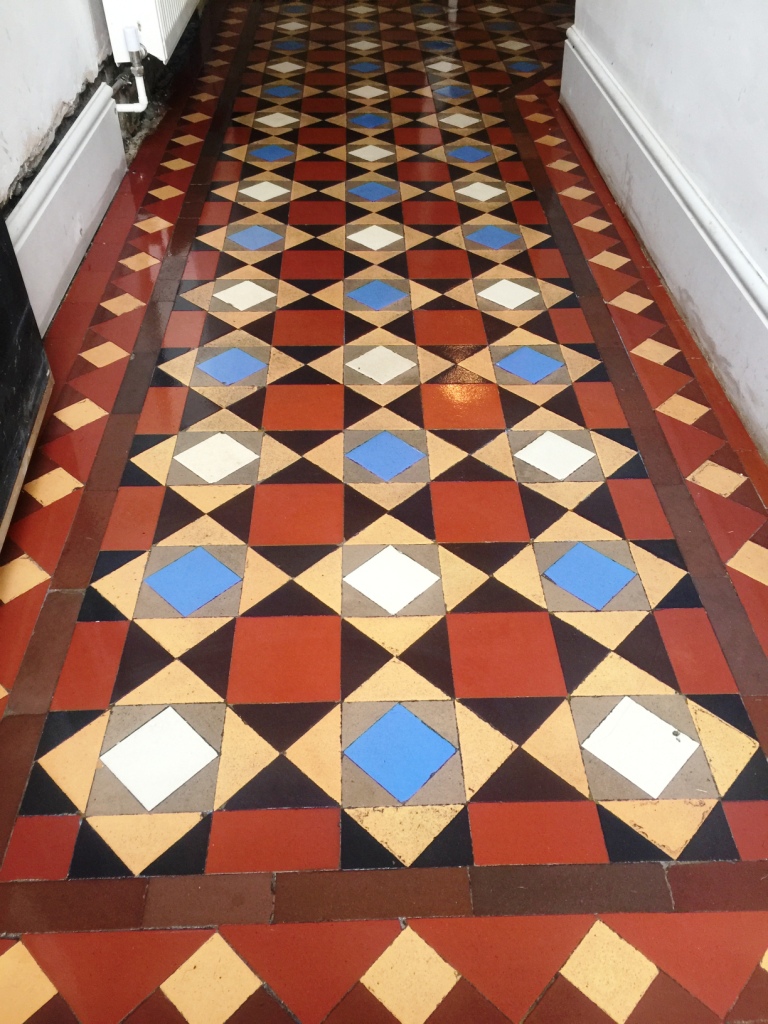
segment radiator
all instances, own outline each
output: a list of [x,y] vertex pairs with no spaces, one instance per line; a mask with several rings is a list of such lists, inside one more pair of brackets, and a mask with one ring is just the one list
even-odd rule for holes
[[125,63],[130,60],[122,32],[126,26],[138,26],[142,43],[148,53],[167,63],[200,0],[102,0],[106,17],[114,58],[117,63]]

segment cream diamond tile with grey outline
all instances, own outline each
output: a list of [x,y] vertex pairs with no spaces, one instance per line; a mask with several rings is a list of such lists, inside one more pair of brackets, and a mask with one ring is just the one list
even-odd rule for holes
[[209,433],[192,431],[180,433],[177,437],[175,450],[166,481],[168,485],[221,484],[253,484],[257,480],[261,446],[263,442],[263,432],[254,430],[253,432],[223,432]]
[[517,477],[520,482],[543,483],[568,481],[573,482],[600,481],[604,479],[600,463],[596,456],[590,432],[586,429],[547,431],[520,431],[512,429],[507,432],[514,459]]
[[399,344],[358,347],[347,347],[345,351],[345,383],[351,385],[367,386],[378,385],[389,385],[394,386],[415,385],[420,382],[417,349],[415,345]]
[[429,543],[422,545],[391,544],[387,545],[347,544],[342,548],[342,612],[343,616],[440,615],[446,613],[440,581],[440,566],[437,545]]

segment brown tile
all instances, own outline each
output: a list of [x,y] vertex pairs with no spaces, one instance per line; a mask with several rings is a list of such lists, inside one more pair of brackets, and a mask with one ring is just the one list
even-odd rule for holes
[[[39,1010],[26,1020],[24,1024],[78,1024],[77,1018],[60,994],[51,999]],[[157,1020],[156,1024],[163,1024]]]
[[282,873],[277,875],[275,895],[275,922],[287,922],[364,919],[369,918],[461,916],[472,914],[467,870],[459,868],[334,872]]
[[628,1019],[626,1024],[684,1024],[718,1024],[720,1018],[701,1002],[665,974],[659,973]]
[[124,1024],[184,1024],[185,1019],[165,995],[158,988],[125,1019]]
[[126,879],[53,881],[49,882],[9,882],[0,886],[0,932],[20,933],[29,932],[135,929],[141,926],[147,883],[143,878]]
[[764,750],[768,750],[768,697],[762,696],[745,697],[744,702],[758,738]]
[[768,909],[768,873],[765,862],[708,863],[675,864],[670,867],[667,875],[676,912],[721,911],[751,911]]
[[32,715],[46,712],[66,656],[82,597],[80,593],[51,591],[47,596],[9,699],[7,715]]
[[600,865],[549,865],[476,867],[470,870],[474,913],[478,915],[637,912],[671,911],[673,907],[661,865],[650,863],[624,864],[617,863]]
[[736,1002],[726,1017],[726,1022],[754,1022],[754,1024],[763,1024],[768,1018],[768,972],[762,968],[758,966]]
[[18,810],[43,727],[45,718],[44,714],[11,716],[6,714],[0,723],[0,776],[3,781],[0,787],[0,850],[4,855]]
[[509,1018],[487,1000],[462,977],[430,1016],[426,1024],[484,1024],[508,1024]]
[[92,490],[87,488],[80,503],[69,537],[58,566],[52,580],[52,590],[59,591],[83,589],[88,585],[100,548],[102,538],[105,533],[116,494],[100,490]]
[[[88,479],[88,490],[114,491],[119,485],[136,428],[138,416],[115,410],[110,417],[98,452]],[[133,370],[129,367],[123,386],[133,379]]]
[[558,976],[526,1019],[526,1024],[589,1024],[609,1024],[613,1020],[577,989],[562,977]]
[[324,1024],[372,1024],[397,1024],[397,1020],[362,984],[358,982],[325,1019]]
[[180,926],[188,927],[239,924],[269,923],[272,913],[272,878],[268,873],[247,875],[191,877],[184,876],[154,877],[149,882],[143,925],[149,928]]

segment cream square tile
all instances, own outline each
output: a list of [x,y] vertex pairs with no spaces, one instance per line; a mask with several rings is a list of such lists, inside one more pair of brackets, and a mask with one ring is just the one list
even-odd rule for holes
[[617,269],[630,262],[628,258],[620,255],[609,250],[606,250],[591,258],[590,262],[612,269]]
[[708,460],[689,475],[687,479],[713,492],[725,497],[730,496],[747,478],[743,475]]
[[50,575],[25,554],[0,567],[0,603],[5,604],[22,595],[41,583],[49,579]]
[[24,485],[23,490],[30,495],[40,504],[45,507],[50,505],[84,485],[63,468],[59,467]]
[[[158,216],[156,216],[135,223],[135,226],[148,233],[153,233],[172,226],[170,222]],[[196,143],[201,140],[190,136]]]
[[179,158],[175,158],[165,162],[162,166],[166,167],[171,170],[174,171],[182,170],[193,166],[192,162]]
[[137,298],[127,293],[102,302],[100,305],[116,316],[119,316],[146,305],[146,304]]
[[240,958],[219,934],[215,934],[160,986],[161,990],[180,1012],[189,1024],[222,1024],[231,1017],[250,996],[261,987],[262,982]]
[[699,403],[686,398],[676,393],[656,408],[658,412],[663,413],[681,422],[692,425],[708,411],[707,407]]
[[150,194],[161,200],[167,200],[183,194],[182,190],[181,190],[169,185],[166,185],[150,191]]
[[748,540],[737,553],[728,562],[729,566],[757,581],[768,587],[768,549],[756,544]]
[[109,365],[123,358],[128,358],[129,353],[116,344],[109,341],[80,354],[84,358],[95,366],[100,368]]
[[93,422],[107,415],[106,411],[87,398],[54,413],[55,417],[74,430]]
[[594,194],[591,190],[576,186],[572,186],[560,192],[560,195],[576,200],[584,200],[589,196]]
[[155,265],[161,261],[146,253],[138,253],[135,255],[119,261],[120,263],[135,272]]
[[550,135],[546,135],[535,140],[536,143],[545,145],[549,147],[554,147],[562,144],[566,141],[562,138]]
[[647,339],[639,345],[632,349],[632,354],[637,355],[663,366],[673,357],[678,354],[678,350],[672,347],[651,339]]
[[589,216],[577,222],[573,225],[594,232],[600,232],[611,226],[610,222],[596,217]]
[[388,1009],[401,1024],[423,1024],[459,981],[459,974],[437,954],[425,941],[410,928],[406,928],[366,973],[361,980],[362,984]]
[[0,1002],[3,1024],[23,1024],[27,1021],[51,999],[57,994],[57,990],[21,942],[17,942],[0,957]]
[[636,314],[640,313],[653,303],[652,299],[646,298],[627,291],[614,298],[609,304]]

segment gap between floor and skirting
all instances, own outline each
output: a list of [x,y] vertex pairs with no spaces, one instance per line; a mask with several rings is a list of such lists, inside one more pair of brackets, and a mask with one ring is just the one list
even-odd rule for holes
[[681,312],[725,390],[764,455],[768,448],[768,281],[730,229],[652,127],[597,52],[576,28],[571,28],[566,46],[561,100],[624,213],[657,266]]

